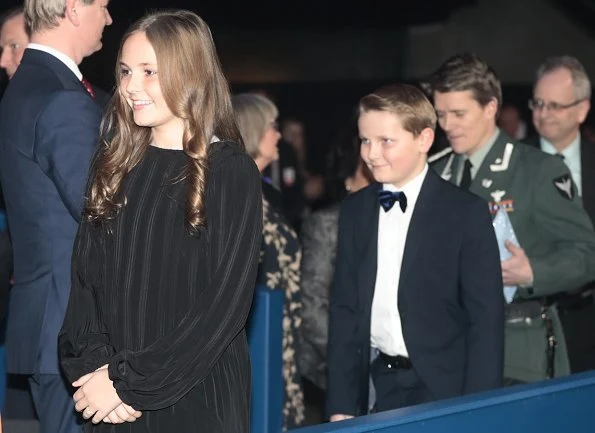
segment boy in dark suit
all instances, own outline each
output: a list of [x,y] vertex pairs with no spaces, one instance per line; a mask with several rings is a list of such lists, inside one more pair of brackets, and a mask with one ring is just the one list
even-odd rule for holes
[[428,170],[427,155],[434,139],[436,115],[431,104],[418,88],[401,84],[380,89],[360,100],[358,123],[362,157],[374,175],[375,183],[346,198],[341,208],[336,269],[331,295],[328,360],[329,370],[327,410],[332,422],[374,411],[383,411],[499,387],[502,381],[503,347],[503,289],[498,248],[487,202],[444,181],[433,170]]

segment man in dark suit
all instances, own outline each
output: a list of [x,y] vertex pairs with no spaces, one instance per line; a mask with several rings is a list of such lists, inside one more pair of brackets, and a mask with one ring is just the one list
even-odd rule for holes
[[577,195],[582,198],[583,206],[595,225],[595,144],[587,142],[581,135],[580,127],[586,119],[590,109],[591,87],[590,80],[583,66],[578,59],[568,56],[548,58],[538,69],[532,100],[528,102],[532,112],[533,124],[538,135],[531,137],[525,141],[547,153],[560,156],[568,167],[577,190]]
[[[29,29],[25,26],[23,6],[19,6],[8,10],[0,17],[0,69],[3,69],[9,79],[13,76],[20,63],[25,50],[30,40]],[[110,95],[102,89],[92,84],[90,85],[96,101],[102,108],[106,107],[109,101]]]
[[6,343],[7,369],[11,373],[28,375],[32,394],[43,433],[56,433],[80,431],[73,405],[71,390],[60,374],[57,349],[57,336],[62,324],[70,290],[71,262],[72,247],[83,205],[83,197],[90,161],[97,147],[101,110],[77,66],[87,56],[100,49],[103,29],[112,22],[107,8],[108,0],[89,0],[85,1],[63,0],[62,8],[56,8],[56,0],[26,0],[25,5],[25,19],[33,34],[20,65],[9,84],[0,105],[0,176],[4,191],[14,251],[14,285],[10,294]]
[[373,411],[382,411],[499,387],[502,380],[503,356],[503,290],[497,242],[485,201],[444,181],[427,166],[427,154],[433,142],[436,116],[431,104],[419,89],[408,85],[398,85],[380,89],[360,100],[358,125],[361,142],[361,154],[377,182],[347,197],[341,207],[335,277],[331,291],[328,357],[328,391],[327,410],[332,422]]
[[[533,92],[533,97],[529,103],[532,113],[533,124],[539,136],[528,138],[527,142],[547,153],[560,156],[568,168],[576,188],[576,193],[593,224],[595,224],[595,144],[587,141],[581,134],[580,129],[590,110],[591,86],[590,80],[580,60],[570,56],[548,58],[538,69]],[[569,358],[571,372],[575,373],[595,369],[595,341],[592,337],[592,331],[595,327],[595,307],[593,300],[595,284],[587,284],[570,293],[559,295],[560,317],[563,326]]]

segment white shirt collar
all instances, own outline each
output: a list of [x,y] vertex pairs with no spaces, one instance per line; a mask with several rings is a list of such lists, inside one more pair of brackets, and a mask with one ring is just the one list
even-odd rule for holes
[[67,66],[75,75],[80,81],[83,76],[78,67],[76,63],[69,57],[63,53],[53,48],[49,47],[45,45],[34,43],[29,43],[27,47],[29,49],[33,49],[45,52],[55,57]]
[[574,140],[570,144],[568,147],[561,152],[559,152],[551,142],[542,137],[540,139],[540,144],[541,150],[549,154],[555,155],[555,154],[559,153],[564,156],[565,160],[573,161],[580,160],[580,147],[581,135],[582,134],[578,133]]
[[395,192],[400,191],[404,193],[407,200],[407,207],[406,212],[412,212],[418,197],[425,178],[428,171],[428,164],[426,163],[422,171],[401,188],[397,189],[393,184],[383,184],[383,189],[389,191]]

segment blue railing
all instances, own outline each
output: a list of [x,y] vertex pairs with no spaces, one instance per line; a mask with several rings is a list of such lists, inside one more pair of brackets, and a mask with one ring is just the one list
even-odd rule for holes
[[[580,433],[595,432],[595,372],[590,372],[564,378],[500,389],[488,392],[361,417],[337,423],[330,423],[294,430],[295,433],[429,433],[554,433],[563,432]],[[259,433],[259,429],[252,432]]]
[[256,285],[253,303],[247,327],[252,369],[251,433],[280,433],[282,429],[283,382],[282,371],[282,327],[284,294],[282,290],[271,290],[262,285]]
[[[512,387],[361,417],[338,423],[328,423],[291,431],[297,433],[403,433],[552,433],[565,432],[578,433],[595,432],[595,371],[558,379]],[[280,433],[282,424],[283,386],[282,369],[282,316],[284,297],[283,290],[269,290],[263,286],[257,286],[248,327],[252,370],[251,433]]]

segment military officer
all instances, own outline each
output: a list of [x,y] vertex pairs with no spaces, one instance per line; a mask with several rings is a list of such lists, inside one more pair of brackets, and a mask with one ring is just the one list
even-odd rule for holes
[[517,287],[513,300],[506,308],[505,339],[505,377],[507,383],[528,382],[570,374],[569,359],[556,305],[551,295],[579,290],[589,283],[595,281],[595,234],[590,220],[582,207],[569,171],[561,159],[513,140],[496,127],[496,117],[502,102],[501,85],[495,73],[483,60],[472,54],[459,54],[448,59],[423,85],[433,98],[439,121],[450,143],[450,147],[432,157],[432,167],[444,178],[467,189],[485,199],[494,215],[500,207],[506,210],[516,235],[519,245],[507,242],[507,248],[512,257],[501,262],[504,285]]

